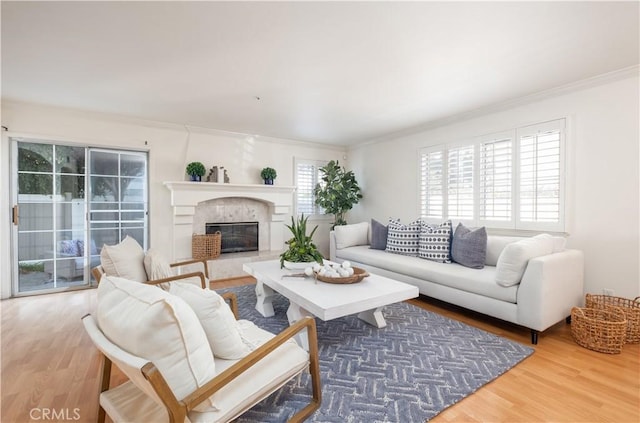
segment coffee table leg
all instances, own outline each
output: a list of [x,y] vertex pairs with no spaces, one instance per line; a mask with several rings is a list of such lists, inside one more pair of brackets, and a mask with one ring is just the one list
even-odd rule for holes
[[[314,316],[305,309],[294,303],[290,301],[290,304],[287,313],[288,320],[290,325],[296,322],[305,316]],[[295,339],[302,348],[308,351],[309,349],[308,335],[306,330],[302,330],[295,335]]]
[[274,291],[270,287],[266,285],[258,278],[256,285],[255,291],[257,300],[255,308],[259,313],[265,317],[271,317],[275,315],[272,302],[273,301]]
[[382,313],[383,306],[378,308],[370,310],[365,311],[358,314],[358,318],[378,328],[382,328],[386,327],[386,322]]

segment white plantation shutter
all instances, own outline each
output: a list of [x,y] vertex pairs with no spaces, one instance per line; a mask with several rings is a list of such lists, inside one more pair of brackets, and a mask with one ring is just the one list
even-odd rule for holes
[[564,119],[524,128],[519,131],[519,151],[518,155],[519,167],[519,226],[526,227],[542,227],[562,230],[563,222],[563,141]]
[[421,153],[420,171],[421,179],[420,201],[421,207],[421,216],[427,218],[442,219],[444,215],[444,155],[443,149],[433,150],[424,149]]
[[320,179],[320,168],[328,163],[326,162],[301,160],[296,162],[296,177],[297,215],[303,214],[307,215],[322,214],[325,212],[320,207],[315,204],[315,198],[313,192],[316,185]]
[[448,149],[447,168],[447,206],[448,218],[459,220],[469,220],[474,219],[474,145],[467,145]]
[[513,176],[513,160],[514,140],[515,132],[497,134],[483,138],[480,144],[479,173],[479,217],[481,224],[497,227],[513,227],[513,208],[512,204]]
[[422,217],[434,221],[446,219],[465,221],[468,225],[527,230],[564,231],[564,183],[565,119],[551,121],[476,138],[473,142],[442,145],[420,150],[420,209]]

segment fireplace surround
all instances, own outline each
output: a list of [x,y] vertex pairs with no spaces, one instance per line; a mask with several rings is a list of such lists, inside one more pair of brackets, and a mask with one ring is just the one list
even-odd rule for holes
[[[204,182],[170,181],[163,183],[171,193],[171,203],[173,215],[172,234],[173,238],[172,253],[172,260],[191,258],[191,238],[194,233],[204,234],[206,222],[259,221],[259,253],[275,252],[279,254],[285,247],[284,242],[287,237],[285,223],[294,212],[294,186],[210,183]],[[210,220],[211,216],[222,212],[222,219]],[[200,217],[204,206],[207,211]],[[208,210],[206,206],[214,206]]]

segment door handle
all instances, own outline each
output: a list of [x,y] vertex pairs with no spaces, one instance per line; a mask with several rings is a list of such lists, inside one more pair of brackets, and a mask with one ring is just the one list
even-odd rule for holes
[[17,226],[19,223],[19,207],[18,205],[14,205],[13,207],[13,211],[12,216],[13,224]]

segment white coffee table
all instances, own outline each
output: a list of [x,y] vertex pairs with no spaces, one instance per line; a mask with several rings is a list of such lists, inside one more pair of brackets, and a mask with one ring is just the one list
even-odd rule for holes
[[[351,284],[334,284],[317,281],[311,277],[300,278],[284,277],[283,275],[301,272],[281,268],[278,260],[254,262],[243,264],[243,270],[256,278],[256,310],[266,317],[274,316],[272,301],[275,291],[288,298],[290,304],[286,314],[290,325],[304,316],[315,316],[325,321],[357,313],[360,319],[378,328],[387,326],[382,311],[384,306],[418,297],[419,291],[417,287],[385,277],[372,274],[359,283]],[[297,337],[300,345],[308,350],[308,341],[305,332]]]

